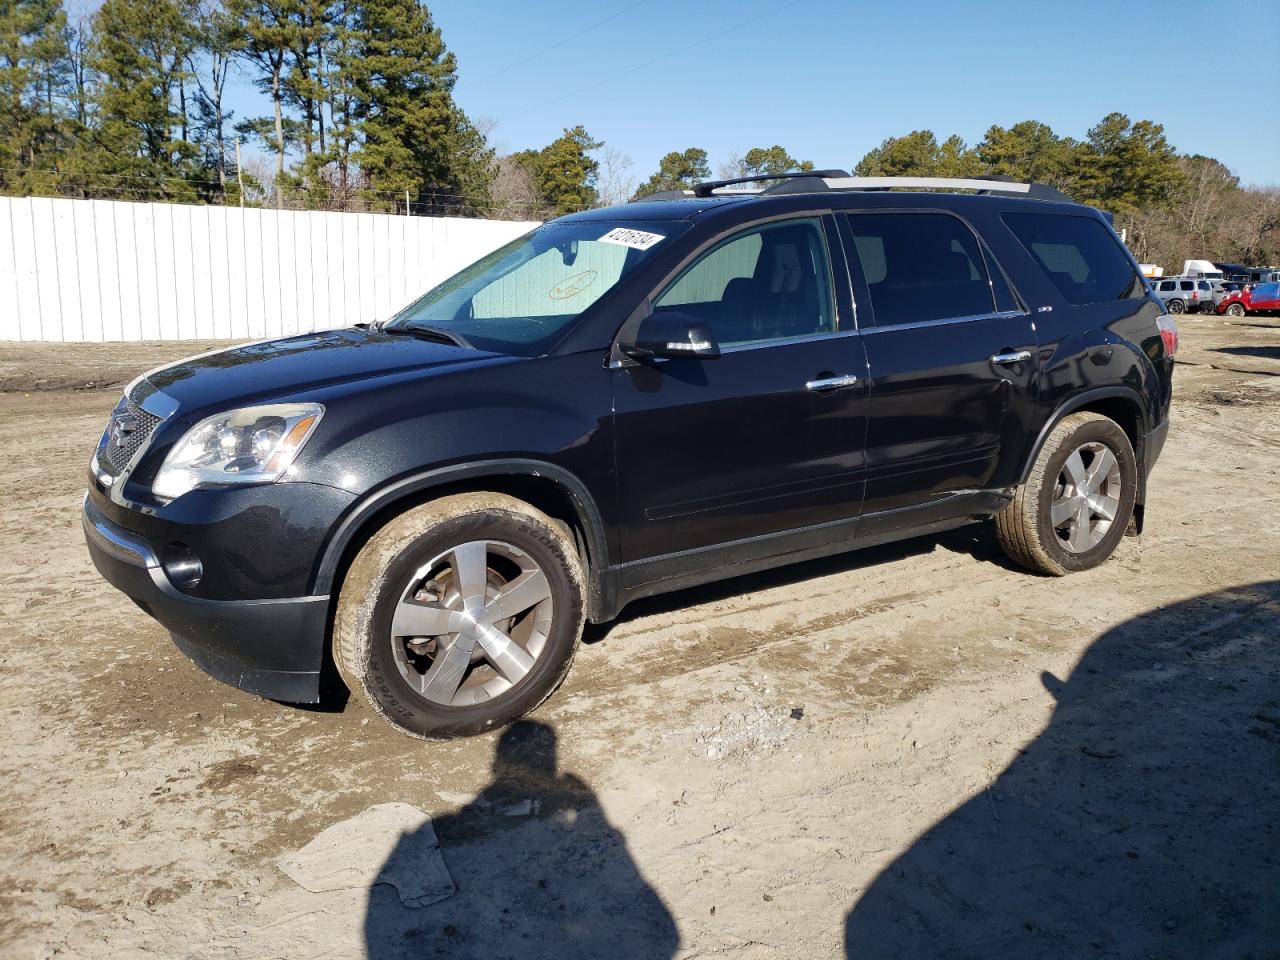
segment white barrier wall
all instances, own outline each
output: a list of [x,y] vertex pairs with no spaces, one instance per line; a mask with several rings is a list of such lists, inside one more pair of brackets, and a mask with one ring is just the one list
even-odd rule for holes
[[264,338],[383,319],[447,276],[534,226],[521,222],[86,200],[0,197],[0,340],[47,341],[114,341]]

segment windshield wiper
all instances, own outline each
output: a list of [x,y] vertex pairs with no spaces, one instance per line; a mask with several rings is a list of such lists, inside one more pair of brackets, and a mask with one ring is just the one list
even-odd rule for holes
[[444,328],[415,322],[411,322],[403,325],[394,325],[382,324],[379,329],[384,333],[414,336],[423,339],[452,345],[470,349],[471,345],[459,334]]

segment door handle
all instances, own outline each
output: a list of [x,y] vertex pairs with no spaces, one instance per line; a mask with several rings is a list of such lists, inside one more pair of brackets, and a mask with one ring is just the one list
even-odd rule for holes
[[1030,359],[1032,355],[1029,350],[1014,351],[998,353],[991,356],[989,361],[995,364],[1006,365],[1025,361]]
[[805,385],[806,391],[819,392],[838,389],[855,385],[858,380],[857,375],[847,374],[848,375],[835,376],[807,381]]

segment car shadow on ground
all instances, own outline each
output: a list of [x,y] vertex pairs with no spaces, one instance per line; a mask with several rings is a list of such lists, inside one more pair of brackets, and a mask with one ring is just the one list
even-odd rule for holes
[[583,643],[590,644],[601,642],[618,626],[641,618],[663,614],[698,605],[718,602],[756,592],[784,587],[823,577],[837,575],[930,553],[939,548],[955,553],[967,554],[979,561],[1026,573],[1007,558],[996,540],[994,525],[990,523],[972,523],[954,530],[850,551],[823,558],[790,564],[759,572],[735,577],[638,600],[628,604],[615,620],[602,624],[587,624],[584,630]]
[[370,890],[364,928],[369,960],[413,960],[445,956],[452,958],[500,958],[537,957],[660,960],[674,956],[680,942],[673,917],[632,860],[622,834],[607,820],[591,788],[576,775],[557,771],[557,735],[548,725],[526,719],[503,731],[494,754],[492,782],[456,814],[436,819],[433,826],[458,894],[424,909],[406,909],[388,880],[405,872],[397,860],[420,848],[411,834],[402,838]]
[[1280,346],[1264,345],[1242,345],[1240,346],[1232,346],[1211,348],[1213,352],[1249,357],[1268,359],[1280,359]]
[[1143,615],[1108,631],[1091,646],[1065,683],[1046,673],[1042,679],[1058,702],[1050,724],[993,783],[926,832],[865,891],[846,918],[846,952],[850,960],[889,958],[1173,958],[1261,960],[1280,954],[1280,580],[1205,595]]

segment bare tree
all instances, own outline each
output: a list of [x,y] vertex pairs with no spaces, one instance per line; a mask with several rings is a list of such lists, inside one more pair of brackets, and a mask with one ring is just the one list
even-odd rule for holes
[[625,203],[635,192],[637,179],[633,173],[634,164],[630,156],[614,147],[605,147],[600,156],[599,162],[600,166],[596,188],[603,206]]
[[493,175],[490,187],[490,194],[493,206],[493,216],[499,219],[532,219],[541,216],[533,179],[526,168],[511,155],[495,157],[493,164]]

